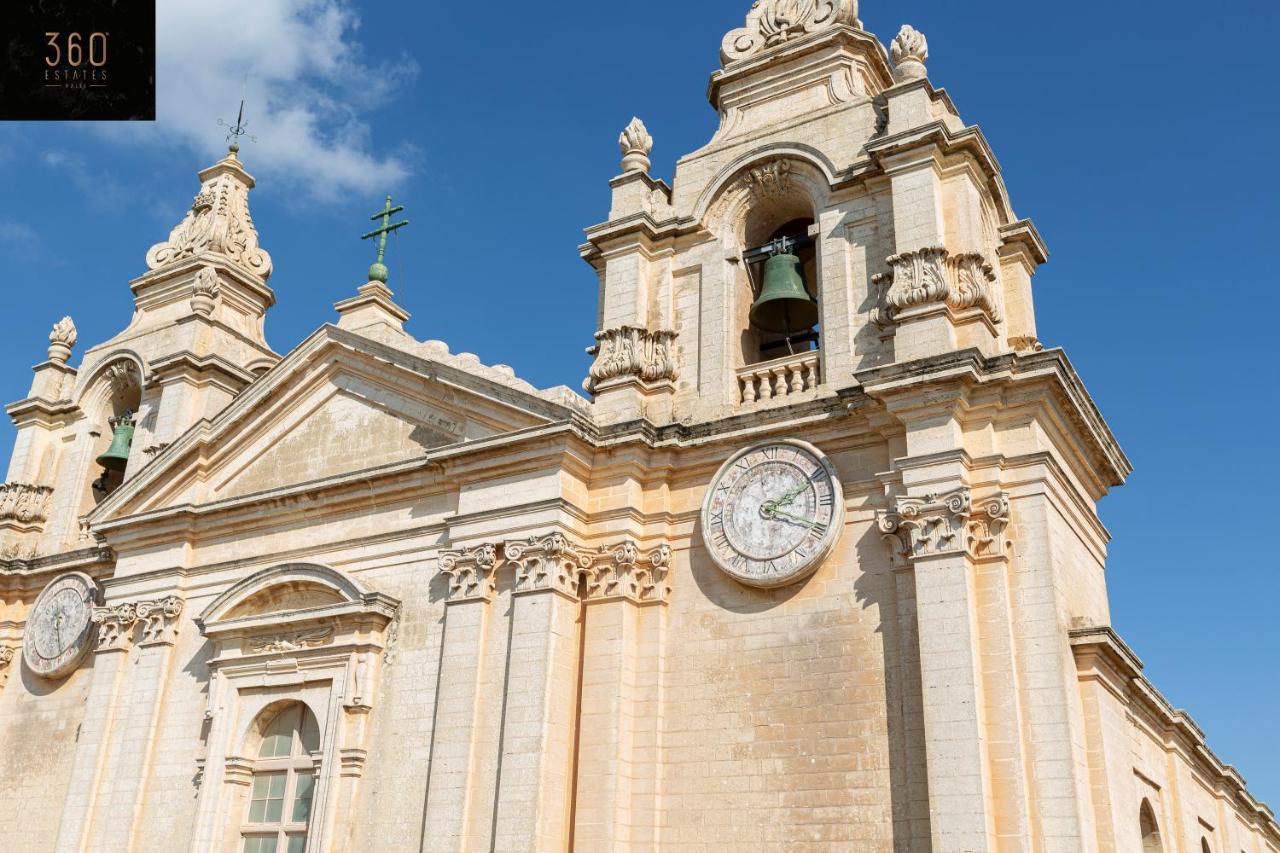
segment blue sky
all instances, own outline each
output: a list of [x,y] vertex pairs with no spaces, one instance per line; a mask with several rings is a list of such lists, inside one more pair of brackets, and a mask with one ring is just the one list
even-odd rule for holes
[[[232,118],[246,73],[253,143],[242,156],[261,183],[251,200],[264,247],[273,255],[278,306],[268,315],[268,340],[283,353],[333,315],[332,303],[353,294],[372,258],[358,237],[388,191],[413,220],[391,249],[392,284],[418,338],[440,338],[491,363],[508,363],[534,383],[579,385],[595,319],[595,277],[576,255],[582,228],[604,219],[619,157],[615,139],[634,113],[655,135],[654,174],[670,178],[675,158],[704,144],[717,124],[704,93],[723,33],[741,23],[749,2],[527,3],[496,0],[477,8],[346,0],[230,0],[208,5],[160,0],[159,122],[132,126],[0,125],[0,266],[7,316],[0,344],[0,386],[8,401],[24,397],[53,321],[70,312],[80,328],[80,351],[124,328],[132,309],[127,281],[145,271],[144,253],[178,221],[198,186],[194,174],[224,148],[218,118]],[[1280,124],[1274,97],[1280,17],[1273,3],[1115,3],[1104,9],[1078,4],[864,0],[862,20],[885,41],[909,22],[930,38],[930,79],[950,92],[967,122],[981,124],[997,153],[1017,212],[1036,221],[1053,254],[1035,282],[1041,338],[1065,347],[1137,469],[1133,479],[1102,504],[1102,518],[1115,535],[1108,574],[1114,621],[1171,701],[1195,715],[1222,758],[1240,768],[1256,794],[1280,808],[1280,740],[1272,720],[1277,703],[1275,603],[1280,595],[1280,565],[1271,541],[1277,528],[1261,489],[1279,479],[1277,380],[1268,367],[1280,303],[1273,258],[1279,214],[1273,140]]]

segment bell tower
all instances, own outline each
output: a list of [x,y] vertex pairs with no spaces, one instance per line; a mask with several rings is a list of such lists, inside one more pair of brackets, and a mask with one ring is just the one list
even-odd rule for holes
[[926,37],[907,25],[887,49],[860,25],[856,0],[798,4],[764,0],[753,5],[743,26],[726,34],[707,95],[720,116],[720,128],[706,145],[678,160],[672,185],[649,174],[652,137],[638,118],[622,133],[622,174],[610,181],[613,198],[608,220],[589,229],[582,254],[602,280],[597,345],[586,386],[603,421],[697,422],[835,396],[857,371],[973,348],[987,356],[1037,348],[1030,282],[1047,253],[1032,224],[1013,215],[994,156],[978,128],[965,125],[948,94],[928,80]]
[[200,188],[182,221],[146,254],[147,272],[130,283],[135,307],[129,326],[111,339],[87,349],[78,369],[68,364],[78,336],[71,318],[65,318],[52,329],[48,361],[37,366],[30,395],[6,409],[19,430],[5,489],[24,498],[33,508],[23,513],[0,514],[9,553],[20,557],[74,545],[79,533],[79,518],[195,423],[218,413],[247,385],[280,359],[265,341],[265,315],[276,299],[268,283],[272,260],[262,248],[249,211],[248,194],[256,183],[238,158],[238,145],[233,144],[224,158],[198,174]]

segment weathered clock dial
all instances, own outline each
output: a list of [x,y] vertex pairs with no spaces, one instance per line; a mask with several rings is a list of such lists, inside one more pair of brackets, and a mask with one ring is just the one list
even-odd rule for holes
[[94,628],[91,617],[93,608],[99,602],[99,590],[94,580],[78,571],[57,577],[39,595],[28,617],[23,636],[23,654],[26,664],[33,673],[48,678],[56,678],[68,673],[76,667],[93,644]]
[[779,440],[744,449],[729,459],[715,477],[705,499],[702,514],[703,536],[712,558],[722,570],[746,585],[769,588],[791,584],[811,574],[830,552],[840,534],[844,515],[843,496],[837,472],[820,450],[799,440]]

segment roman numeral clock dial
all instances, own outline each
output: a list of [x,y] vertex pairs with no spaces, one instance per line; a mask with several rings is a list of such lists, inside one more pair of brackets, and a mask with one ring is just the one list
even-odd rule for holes
[[708,550],[718,567],[742,583],[764,589],[790,585],[812,574],[833,548],[843,525],[844,502],[838,475],[827,457],[810,444],[796,440],[780,440],[744,449],[726,461],[713,480],[702,506],[702,533]]
[[28,667],[34,674],[47,678],[58,678],[67,674],[77,666],[92,646],[96,633],[91,619],[93,607],[100,602],[100,590],[93,578],[78,572],[71,572],[56,578],[38,596],[27,618],[23,636],[23,656]]

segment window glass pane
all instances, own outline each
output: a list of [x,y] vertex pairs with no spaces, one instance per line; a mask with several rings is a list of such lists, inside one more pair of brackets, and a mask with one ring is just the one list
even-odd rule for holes
[[295,798],[292,811],[292,823],[306,823],[309,819],[315,778],[310,774],[298,775],[296,785]]
[[260,758],[287,757],[291,752],[293,732],[297,715],[296,707],[289,707],[282,711],[273,718],[266,728],[259,754]]
[[303,751],[308,753],[318,751],[320,747],[320,735],[316,718],[304,705],[302,709],[301,740]]
[[267,774],[269,779],[269,790],[268,797],[274,799],[283,798],[287,779],[286,774],[282,772],[279,773]]
[[287,843],[286,853],[304,853],[306,841],[306,835],[300,836],[289,836]]
[[278,822],[282,813],[284,792],[288,773],[282,772],[255,774],[252,785],[248,817],[248,823]]
[[243,848],[243,853],[259,853],[259,839],[255,838],[245,838]]
[[277,849],[277,840],[275,836],[264,837],[258,836],[245,838],[244,849],[244,853],[276,853]]
[[270,799],[266,801],[265,823],[277,823],[281,820],[283,804],[283,799]]
[[[252,823],[260,823],[264,821],[266,800],[253,800],[250,804],[249,812],[247,822]],[[246,853],[257,853],[256,847],[251,850],[246,847]]]

